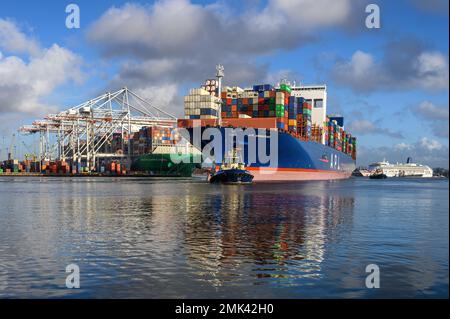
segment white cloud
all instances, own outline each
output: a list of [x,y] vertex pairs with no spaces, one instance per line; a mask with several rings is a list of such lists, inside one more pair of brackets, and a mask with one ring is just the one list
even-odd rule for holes
[[279,50],[289,50],[314,41],[317,37],[315,30],[324,27],[336,27],[341,28],[357,15],[352,14],[353,6],[349,5],[350,0],[270,0],[263,8],[251,7],[238,11],[227,3],[221,1],[206,5],[197,4],[187,0],[162,0],[151,5],[127,4],[109,9],[88,29],[87,38],[106,58],[120,57],[127,61],[122,63],[119,74],[113,83],[120,82],[136,83],[144,78],[151,86],[158,82],[169,83],[173,82],[182,83],[199,82],[213,74],[215,64],[220,63],[226,66],[226,80],[241,85],[253,81],[260,81],[268,76],[268,65],[255,62],[255,57],[270,54]]
[[420,146],[423,148],[428,150],[429,151],[438,150],[442,149],[443,146],[438,141],[430,139],[426,137],[423,137],[420,141]]
[[33,55],[37,55],[40,51],[40,47],[37,41],[27,36],[27,35],[20,31],[16,24],[9,20],[1,19],[0,17],[0,47],[6,52],[11,53],[15,53],[19,54],[23,53]]
[[374,55],[360,50],[355,51],[349,60],[337,61],[331,72],[332,77],[336,83],[350,87],[356,92],[363,93],[387,89],[392,90],[400,90],[419,89],[431,92],[435,91],[448,90],[449,84],[449,66],[447,57],[439,52],[426,50],[420,42],[408,39],[395,42],[388,45],[383,58],[377,60]]
[[168,84],[166,85],[146,86],[132,91],[150,103],[151,105],[171,114],[177,116],[181,116],[183,112],[183,101],[179,98],[178,93],[178,84]]
[[448,62],[445,56],[439,52],[424,52],[418,56],[415,62],[415,67],[417,70],[417,80],[418,86],[422,87],[429,90],[439,90],[448,88],[449,82]]
[[347,128],[352,134],[365,135],[383,135],[388,136],[394,138],[405,138],[401,132],[394,132],[387,128],[380,126],[380,123],[374,122],[364,119],[356,120],[349,123]]
[[410,150],[414,147],[412,145],[402,142],[403,143],[396,144],[394,147],[395,150],[403,151],[406,150]]
[[26,60],[18,56],[10,55],[3,56],[0,60],[0,107],[2,112],[10,112],[34,114],[42,114],[55,108],[50,105],[46,105],[42,100],[47,96],[52,93],[54,89],[68,81],[81,81],[83,76],[81,69],[81,58],[69,50],[61,47],[55,44],[50,47],[42,50],[37,43],[20,32],[17,26],[13,25],[8,21],[0,20],[8,29],[13,31],[11,39],[7,34],[0,34],[0,47],[9,49],[8,51],[20,52],[28,55]]
[[279,11],[288,20],[287,24],[309,29],[313,29],[323,27],[340,25],[344,24],[351,14],[351,0],[278,0],[271,0],[267,11]]
[[423,119],[430,120],[449,120],[449,111],[448,107],[439,107],[433,104],[432,102],[428,101],[423,101],[417,106],[413,107],[413,112],[419,117]]
[[444,107],[438,106],[429,101],[424,101],[419,104],[411,108],[412,114],[416,117],[422,122],[426,122],[429,126],[436,137],[448,139],[449,135],[449,110],[448,106]]

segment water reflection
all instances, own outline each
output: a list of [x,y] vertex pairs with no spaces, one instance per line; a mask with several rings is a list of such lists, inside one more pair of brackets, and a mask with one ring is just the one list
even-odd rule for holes
[[[105,179],[19,179],[6,182],[0,178],[0,200],[4,208],[0,211],[0,297],[191,297],[373,297],[448,296],[448,184],[426,184],[410,181],[407,187],[388,180],[381,189],[368,180],[282,184],[257,184],[249,186],[216,186],[188,181]],[[383,289],[373,292],[364,288],[365,266],[370,263],[378,263],[383,271]],[[65,290],[65,267],[70,263],[78,263],[82,273],[81,290]]]
[[[228,187],[221,189],[220,195],[213,195],[196,203],[192,197],[186,197],[187,221],[184,231],[184,244],[188,252],[188,261],[191,265],[201,268],[200,275],[215,285],[221,285],[227,281],[233,281],[236,277],[241,276],[243,267],[250,271],[244,275],[254,277],[253,282],[259,285],[258,278],[283,278],[286,285],[290,284],[289,279],[321,277],[321,264],[324,260],[326,239],[343,223],[351,224],[354,197],[335,197],[324,193],[313,196],[308,195],[307,184],[295,185],[295,192],[287,190],[280,195],[266,192],[263,185],[261,191],[255,191],[254,188]],[[209,211],[201,207],[212,207]]]

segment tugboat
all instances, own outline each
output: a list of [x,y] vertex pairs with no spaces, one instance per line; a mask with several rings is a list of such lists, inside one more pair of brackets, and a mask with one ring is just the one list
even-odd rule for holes
[[377,169],[373,174],[368,177],[371,179],[386,179],[387,177],[386,173],[385,175],[382,169]]
[[253,180],[254,176],[250,172],[245,169],[245,165],[239,160],[236,150],[233,150],[232,154],[226,158],[224,162],[220,167],[220,168],[217,172],[213,172],[209,180],[210,183],[235,184],[251,184]]

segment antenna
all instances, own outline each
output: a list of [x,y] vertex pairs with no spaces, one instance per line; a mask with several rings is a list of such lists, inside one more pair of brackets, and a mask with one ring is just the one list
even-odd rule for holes
[[224,68],[221,64],[217,64],[219,65],[216,65],[216,71],[217,71],[216,75],[218,82],[218,96],[219,100],[218,119],[218,124],[220,127],[222,121],[221,116],[221,111],[222,101],[221,97],[222,87],[222,79],[224,76]]

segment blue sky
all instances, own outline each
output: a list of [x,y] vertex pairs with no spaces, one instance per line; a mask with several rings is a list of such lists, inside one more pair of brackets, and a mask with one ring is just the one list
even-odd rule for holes
[[[51,110],[62,109],[93,97],[105,91],[126,85],[178,116],[182,115],[182,96],[189,87],[197,86],[214,72],[214,63],[224,63],[227,83],[245,86],[258,82],[276,81],[285,76],[303,83],[325,83],[328,87],[328,113],[340,113],[345,116],[347,128],[358,137],[360,154],[358,164],[364,165],[381,157],[394,161],[404,160],[408,155],[434,166],[448,166],[448,24],[448,1],[435,0],[429,1],[410,0],[388,1],[345,0],[194,1],[183,0],[147,1],[46,1],[18,1],[3,1],[0,11],[0,82],[0,104],[6,120],[0,126],[0,135],[9,141],[12,131]],[[381,29],[365,28],[365,6],[369,3],[379,4],[381,12]],[[65,5],[75,3],[80,7],[81,29],[66,29]]]

